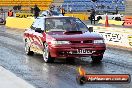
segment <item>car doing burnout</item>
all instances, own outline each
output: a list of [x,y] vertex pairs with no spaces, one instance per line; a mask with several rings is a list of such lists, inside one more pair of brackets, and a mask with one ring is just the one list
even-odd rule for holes
[[43,58],[45,62],[55,62],[53,61],[57,58],[64,58],[68,59],[72,61],[77,57],[84,57],[91,56],[92,60],[95,61],[101,61],[106,48],[104,41],[104,40],[101,35],[98,34],[93,32],[90,32],[87,26],[80,20],[76,18],[72,17],[68,17],[62,16],[63,17],[57,16],[53,16],[51,17],[38,17],[35,21],[31,26],[31,27],[24,32],[25,50],[26,54],[29,55],[33,55],[35,51],[35,53],[43,54]]

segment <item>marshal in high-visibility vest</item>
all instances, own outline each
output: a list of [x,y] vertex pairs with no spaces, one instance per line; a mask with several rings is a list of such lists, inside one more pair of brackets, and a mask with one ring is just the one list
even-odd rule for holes
[[8,11],[8,16],[11,17],[13,16],[13,11],[11,10]]

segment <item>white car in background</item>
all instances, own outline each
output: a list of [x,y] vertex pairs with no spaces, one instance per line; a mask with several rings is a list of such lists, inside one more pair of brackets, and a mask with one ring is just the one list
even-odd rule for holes
[[0,18],[0,24],[5,24],[6,21],[2,18]]
[[43,11],[40,16],[40,17],[47,16],[63,16],[60,12],[53,10],[52,12],[48,10],[44,11]]
[[109,20],[115,20],[119,21],[123,20],[124,17],[123,14],[113,14],[115,15],[109,14],[105,14],[101,15],[97,15],[95,16],[95,20],[99,21],[101,19],[106,19],[106,15],[107,15]]

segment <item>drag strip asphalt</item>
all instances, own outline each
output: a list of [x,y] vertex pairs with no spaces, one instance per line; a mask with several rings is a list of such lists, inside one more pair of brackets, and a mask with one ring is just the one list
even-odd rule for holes
[[132,88],[132,83],[126,84],[86,84],[82,86],[78,85],[76,82],[76,78],[77,72],[76,72],[78,67],[81,66],[89,73],[100,74],[130,74],[132,77],[132,53],[131,51],[119,50],[121,49],[107,48],[107,49],[105,53],[103,61],[100,63],[94,63],[92,62],[90,57],[84,58],[80,58],[75,61],[75,63],[68,63],[64,60],[55,60],[55,63],[51,64],[45,63],[44,62],[42,58],[42,55],[35,54],[34,56],[27,56],[24,51],[24,43],[22,38],[23,32],[24,31],[19,32],[19,31],[12,30],[12,33],[9,29],[4,32],[5,31],[0,31],[0,65],[8,70],[9,70],[15,74],[19,77],[27,81],[31,84],[37,88]]

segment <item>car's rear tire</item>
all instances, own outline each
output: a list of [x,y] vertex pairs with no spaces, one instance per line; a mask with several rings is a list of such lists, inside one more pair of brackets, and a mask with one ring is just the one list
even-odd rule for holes
[[30,51],[30,47],[26,39],[25,41],[25,53],[28,55],[33,55],[35,53],[32,51]]
[[91,56],[93,62],[101,62],[103,58],[103,55],[99,56]]
[[49,50],[48,44],[46,43],[44,43],[43,58],[46,63],[53,63],[55,58],[51,57]]

